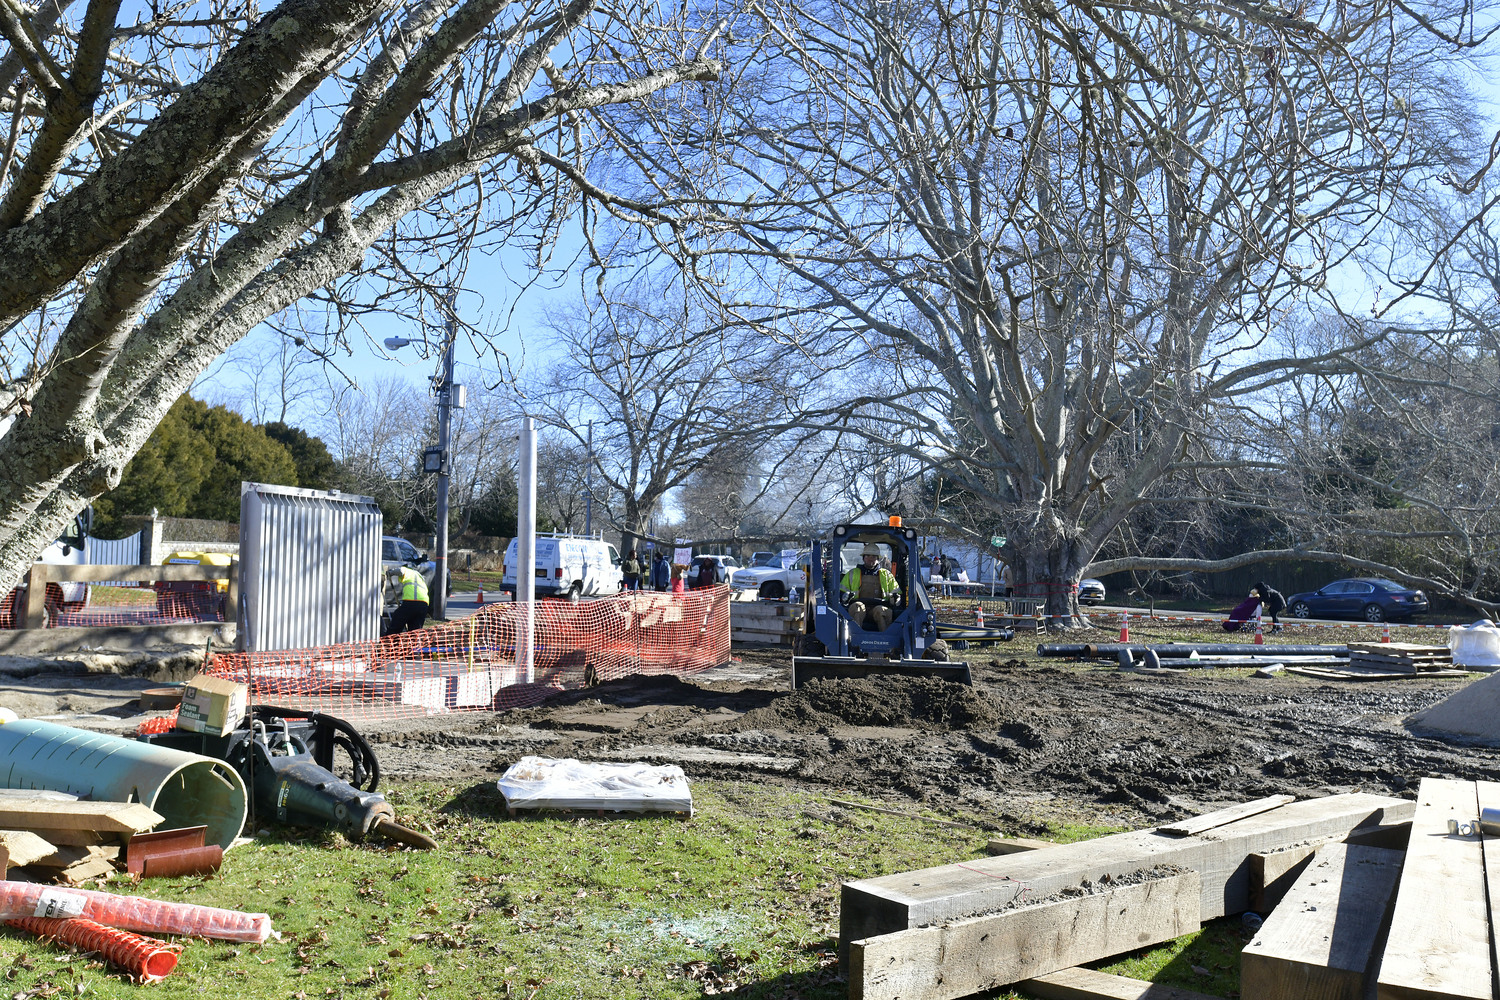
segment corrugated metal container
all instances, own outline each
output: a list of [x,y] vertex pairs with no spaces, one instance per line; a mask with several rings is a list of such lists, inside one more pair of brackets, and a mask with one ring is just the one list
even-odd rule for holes
[[248,482],[242,484],[240,527],[240,648],[253,651],[307,648],[378,638],[382,592],[380,576],[382,513],[372,497]]

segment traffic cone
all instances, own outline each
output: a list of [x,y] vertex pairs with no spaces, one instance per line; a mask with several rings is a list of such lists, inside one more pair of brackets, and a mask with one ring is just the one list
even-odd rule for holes
[[1122,615],[1121,626],[1119,636],[1119,642],[1124,643],[1129,642],[1129,636],[1128,619],[1129,621],[1128,611]]
[[1254,639],[1254,644],[1259,645],[1264,645],[1263,625],[1260,619],[1257,619],[1256,628]]
[[1383,625],[1381,643],[1390,643],[1390,631],[1388,623]]
[[477,605],[483,606],[484,602],[484,593],[481,587],[477,592]]
[[984,628],[984,613],[982,605],[976,604],[975,614],[976,626],[978,628]]

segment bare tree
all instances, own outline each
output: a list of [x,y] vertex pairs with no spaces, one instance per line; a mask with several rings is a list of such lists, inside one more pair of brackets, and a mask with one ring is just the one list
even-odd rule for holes
[[[720,468],[729,455],[743,455],[768,438],[764,427],[784,419],[790,403],[799,393],[802,371],[774,339],[708,317],[689,301],[639,289],[631,294],[596,298],[576,309],[554,313],[548,322],[565,351],[551,367],[544,384],[531,392],[532,413],[577,445],[585,447],[592,419],[595,491],[609,490],[609,503],[599,505],[622,536],[622,551],[646,535],[648,521],[669,493],[710,469]],[[737,504],[754,499],[742,494]],[[791,439],[782,447],[796,449]]]
[[700,111],[683,108],[679,134],[702,136],[702,154],[668,175],[712,208],[682,210],[713,251],[742,260],[763,280],[764,316],[798,316],[829,368],[875,357],[896,375],[882,389],[810,415],[828,426],[851,427],[857,413],[881,418],[896,434],[865,424],[868,453],[909,456],[961,488],[1003,523],[1020,593],[1042,597],[1053,616],[1076,614],[1075,583],[1118,528],[1165,484],[1225,462],[1202,437],[1214,420],[1296,376],[1356,371],[1359,353],[1388,335],[1393,325],[1346,325],[1343,342],[1325,354],[1286,354],[1269,336],[1281,314],[1335,299],[1329,287],[1419,192],[1469,177],[1478,143],[1456,69],[1481,43],[1472,6],[1321,3],[1286,9],[1237,4],[1208,7],[1142,1],[1121,5],[825,0],[760,3],[733,20],[725,51],[735,73]]
[[586,184],[602,111],[689,81],[716,78],[721,65],[702,53],[712,36],[685,31],[678,12],[597,0],[509,3],[498,0],[287,0],[261,17],[254,8],[210,0],[203,10],[168,6],[122,24],[117,0],[103,0],[77,12],[6,5],[0,27],[0,282],[0,330],[16,384],[11,387],[13,424],[0,442],[0,591],[94,497],[109,488],[168,407],[210,362],[264,319],[317,292],[336,313],[330,328],[340,337],[369,310],[429,310],[474,248],[531,234],[531,246],[542,254],[573,209],[579,187],[556,171],[561,163]]

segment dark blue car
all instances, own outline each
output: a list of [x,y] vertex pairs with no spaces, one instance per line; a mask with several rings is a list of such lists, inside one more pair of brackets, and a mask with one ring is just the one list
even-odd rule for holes
[[1428,611],[1428,600],[1420,590],[1413,590],[1391,581],[1378,578],[1348,578],[1334,581],[1315,592],[1294,594],[1286,600],[1289,614],[1299,618],[1352,618],[1375,622],[1408,618]]

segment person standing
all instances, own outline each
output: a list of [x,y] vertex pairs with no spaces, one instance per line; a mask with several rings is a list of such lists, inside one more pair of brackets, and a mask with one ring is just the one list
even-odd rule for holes
[[388,571],[388,578],[394,588],[399,588],[401,600],[391,619],[388,634],[392,635],[422,628],[429,613],[429,595],[427,582],[420,572],[408,566],[402,566]]
[[641,564],[638,558],[636,549],[632,547],[621,564],[624,590],[633,591],[640,590]]
[[955,563],[950,557],[945,554],[941,558],[941,569],[942,583],[941,596],[946,597],[952,597],[952,592],[951,582],[953,578]]
[[1270,587],[1263,581],[1258,581],[1254,588],[1255,595],[1259,597],[1265,613],[1270,615],[1272,622],[1272,633],[1283,631],[1283,626],[1279,621],[1278,615],[1286,609],[1286,600],[1280,592]]
[[1000,582],[1003,589],[1003,596],[1010,599],[1013,595],[1013,582],[1011,569],[1008,563],[1001,563]]
[[651,571],[651,584],[656,591],[663,592],[669,590],[671,583],[671,565],[667,562],[664,551],[658,550],[654,556]]

